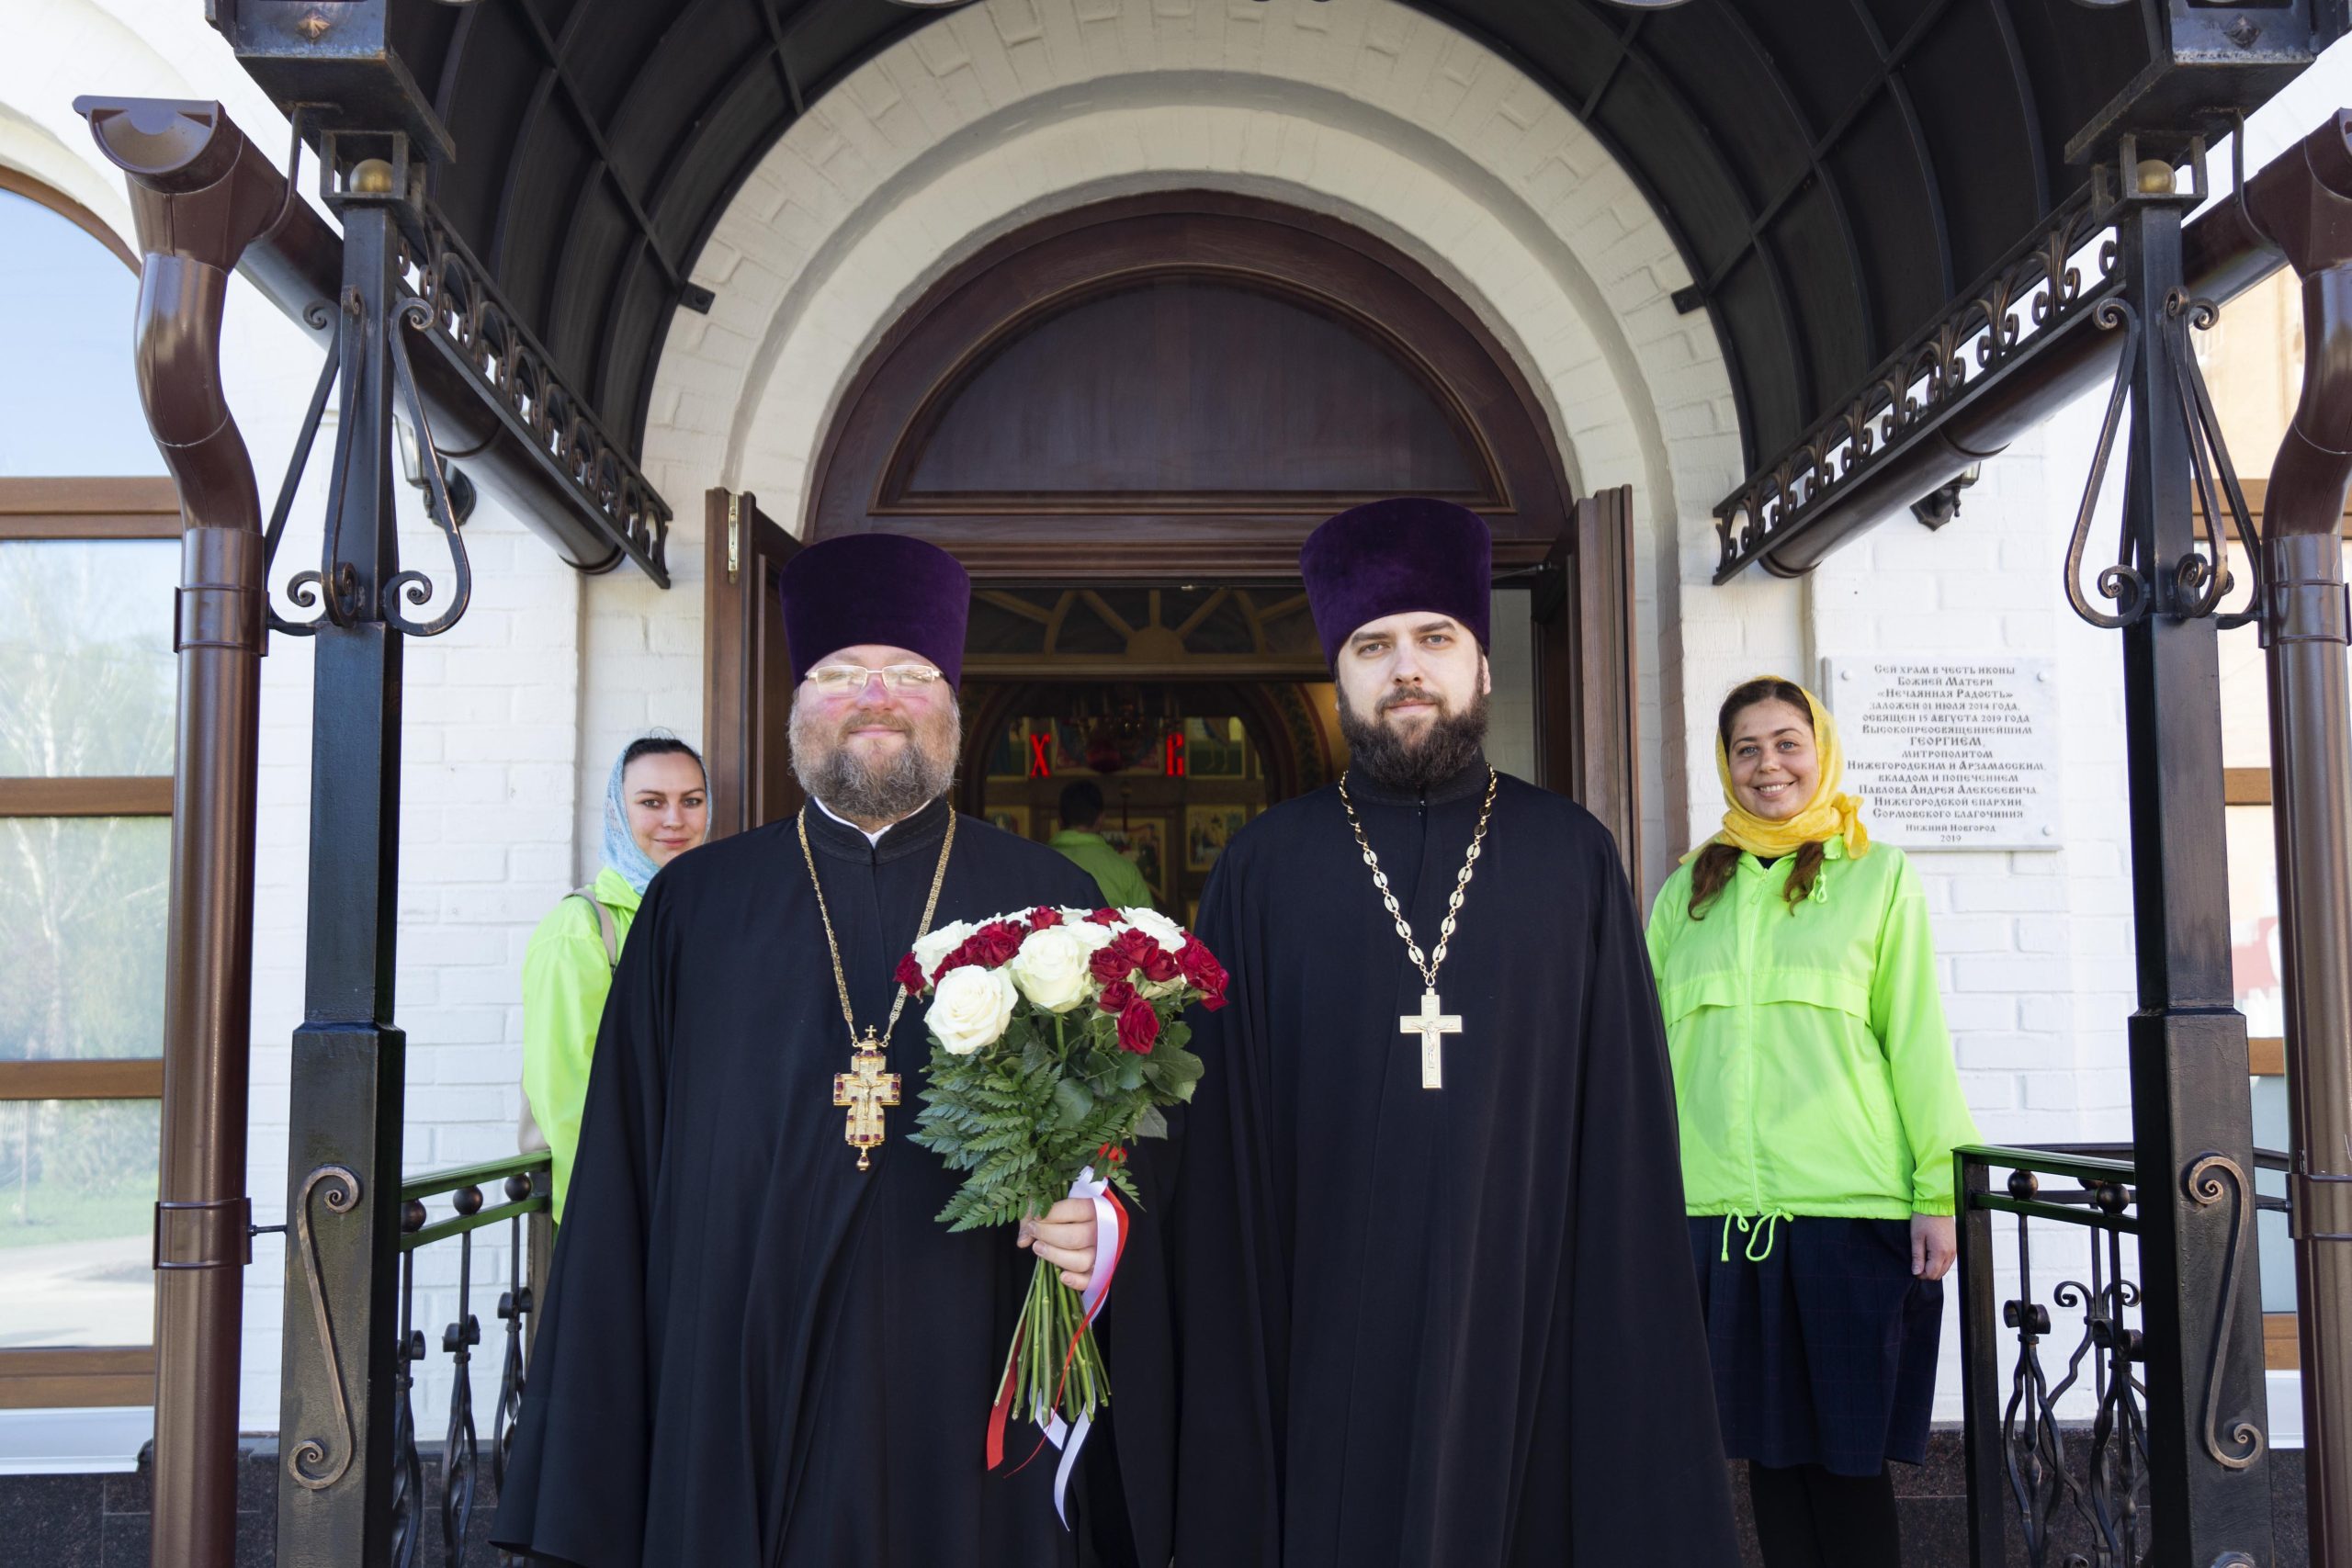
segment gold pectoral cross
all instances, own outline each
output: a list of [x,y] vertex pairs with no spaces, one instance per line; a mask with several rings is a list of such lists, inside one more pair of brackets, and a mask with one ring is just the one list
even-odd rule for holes
[[870,1168],[870,1150],[884,1143],[886,1129],[884,1109],[900,1104],[900,1075],[883,1070],[883,1045],[875,1029],[868,1027],[865,1039],[854,1044],[850,1072],[834,1075],[833,1105],[847,1108],[845,1142],[859,1151],[858,1170]]
[[1426,1090],[1442,1089],[1442,1035],[1462,1033],[1462,1022],[1460,1017],[1442,1014],[1439,994],[1432,987],[1425,989],[1419,1014],[1400,1017],[1400,1032],[1407,1033],[1419,1033],[1421,1038],[1421,1085]]

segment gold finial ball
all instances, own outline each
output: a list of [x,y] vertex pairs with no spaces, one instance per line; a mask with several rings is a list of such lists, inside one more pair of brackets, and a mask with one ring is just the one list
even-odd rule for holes
[[2143,194],[2151,195],[2171,194],[2175,189],[2175,171],[2169,164],[2161,159],[2141,160],[2136,168],[2137,189]]
[[375,195],[390,194],[393,189],[393,171],[390,163],[381,159],[366,159],[354,165],[349,181],[350,187],[355,193]]

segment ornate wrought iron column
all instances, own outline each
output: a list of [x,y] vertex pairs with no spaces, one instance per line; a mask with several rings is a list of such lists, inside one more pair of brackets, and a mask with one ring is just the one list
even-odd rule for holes
[[[2212,308],[2182,288],[2182,216],[2203,194],[2201,144],[2185,150],[2194,189],[2176,188],[2177,145],[2162,152],[2125,134],[2095,182],[2095,204],[2112,215],[2118,294],[2098,307],[2098,322],[2127,335],[2069,558],[2068,595],[2087,620],[2122,631],[2139,1007],[2129,1023],[2154,1540],[2150,1562],[2159,1568],[2266,1568],[2272,1562],[2245,1023],[2235,1009],[2230,963],[2216,621],[2228,580],[2217,536],[2200,536],[2191,502],[2192,483],[2213,494],[2212,470],[2227,467],[2188,339],[2190,328],[2210,323]],[[2131,412],[2122,540],[2097,585],[2112,608],[2093,608],[2078,580],[2093,509],[2126,404]]]
[[250,1260],[246,1114],[260,656],[264,653],[265,545],[252,462],[222,395],[219,347],[228,279],[241,254],[279,213],[284,183],[212,103],[77,102],[104,153],[127,175],[143,257],[136,333],[138,378],[151,429],[177,486],[185,525],[173,638],[179,672],[164,1037],[165,1081],[153,1251],[157,1357],[153,1561],[180,1568],[228,1568],[233,1558],[243,1269]]
[[[294,1037],[277,1555],[285,1563],[384,1563],[390,1549],[397,1340],[404,1033],[393,1023],[398,858],[401,654],[406,636],[437,634],[463,615],[470,582],[458,523],[410,360],[408,339],[431,310],[402,289],[402,275],[421,240],[423,173],[403,133],[328,130],[319,143],[328,202],[341,216],[345,238],[334,357],[315,393],[303,443],[313,434],[331,380],[341,391],[320,570],[294,579],[296,602],[319,611],[306,625],[278,624],[316,637],[305,1022]],[[395,401],[418,434],[431,514],[451,551],[455,575],[444,592],[399,562],[391,485]],[[305,454],[298,449],[272,532],[282,526]],[[419,622],[407,610],[435,601],[433,618]]]
[[2346,646],[2352,622],[2344,573],[2340,524],[2352,475],[2352,113],[2338,113],[2246,186],[2240,205],[2252,223],[2284,252],[2302,283],[2306,347],[2301,402],[2272,468],[2261,544],[2264,630],[2270,684],[2270,726],[2286,1009],[2285,1025],[2292,1162],[2289,1183],[2300,1309],[2299,1333],[2312,1561],[2352,1561],[2352,709],[2347,708]]

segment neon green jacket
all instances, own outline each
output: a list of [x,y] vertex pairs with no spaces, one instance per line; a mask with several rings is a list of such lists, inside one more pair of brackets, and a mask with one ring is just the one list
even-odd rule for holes
[[1689,919],[1691,863],[1679,867],[1657,896],[1646,936],[1666,1024],[1677,1095],[1687,1212],[1762,1223],[1749,1244],[1754,1257],[1770,1251],[1772,1220],[1804,1215],[1897,1219],[1953,1213],[1951,1149],[1979,1137],[1962,1093],[1937,987],[1927,908],[1917,875],[1900,851],[1879,843],[1856,860],[1833,838],[1809,898],[1792,913],[1781,896],[1794,856],[1769,867],[1744,852],[1728,886],[1697,922]]
[[[613,973],[595,913],[576,897],[566,897],[538,923],[527,945],[523,968],[524,1091],[552,1156],[553,1214],[560,1221],[577,1146],[592,1055]],[[611,912],[619,940],[625,942],[641,897],[619,873],[606,867],[591,886],[595,898]]]
[[1062,828],[1050,840],[1048,846],[1063,854],[1092,876],[1102,892],[1107,908],[1156,907],[1151,891],[1140,870],[1096,833]]

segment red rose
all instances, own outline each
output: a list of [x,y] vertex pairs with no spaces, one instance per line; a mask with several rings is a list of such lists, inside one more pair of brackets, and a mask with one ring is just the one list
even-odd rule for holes
[[1139,967],[1145,964],[1150,954],[1159,951],[1159,945],[1150,936],[1136,929],[1131,928],[1117,934],[1109,945],[1111,949],[1120,952],[1131,965]]
[[1126,954],[1114,944],[1095,950],[1089,957],[1089,971],[1094,977],[1106,983],[1125,981],[1134,965]]
[[1063,918],[1058,911],[1051,908],[1041,906],[1032,911],[1029,917],[1032,931],[1040,931],[1058,926],[1063,923]]
[[1086,917],[1089,921],[1107,926],[1114,926],[1122,923],[1122,916],[1114,909],[1106,908],[1095,909]]
[[1148,980],[1155,982],[1166,982],[1177,978],[1181,972],[1177,956],[1168,953],[1156,942],[1152,942],[1139,964]]
[[1208,948],[1195,938],[1188,935],[1184,948],[1176,956],[1187,983],[1203,992],[1205,998],[1220,1000],[1229,982],[1228,975]]
[[1118,1015],[1118,1042],[1125,1050],[1139,1055],[1148,1055],[1152,1049],[1159,1031],[1159,1020],[1151,1003],[1137,996],[1126,1005]]
[[1115,1016],[1120,1014],[1137,998],[1137,994],[1131,983],[1123,977],[1106,983],[1098,998],[1096,1006],[1102,1011]]
[[982,927],[965,944],[976,961],[989,967],[999,967],[1009,962],[1020,950],[1023,935],[1020,930],[1006,922],[997,921]]
[[911,952],[900,959],[894,974],[895,981],[910,995],[920,993],[924,987],[926,982],[919,962]]

